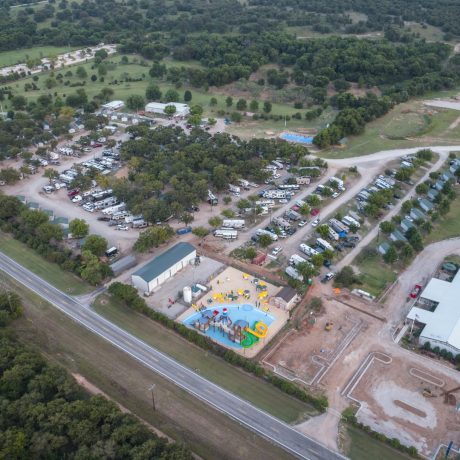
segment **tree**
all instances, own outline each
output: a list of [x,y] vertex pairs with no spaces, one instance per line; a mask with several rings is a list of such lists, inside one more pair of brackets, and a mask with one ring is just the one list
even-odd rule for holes
[[91,252],[94,255],[99,257],[103,256],[107,249],[108,245],[107,240],[101,236],[92,234],[86,237],[85,241],[82,247],[82,250]]
[[311,262],[316,268],[320,268],[323,264],[324,263],[324,259],[323,255],[318,253],[319,254],[315,254],[310,258]]
[[258,241],[259,245],[264,248],[268,247],[269,245],[273,243],[273,240],[271,236],[266,234],[263,234],[259,236]]
[[165,102],[178,102],[180,98],[179,94],[176,90],[172,89],[170,89],[165,92],[164,97]]
[[252,113],[258,111],[259,107],[259,103],[255,100],[252,100],[250,103],[249,107]]
[[247,248],[244,253],[244,258],[248,260],[253,260],[257,255],[257,250],[252,246],[251,246]]
[[190,102],[192,99],[192,94],[190,90],[186,90],[184,93],[184,101],[186,102]]
[[209,218],[208,222],[213,228],[217,228],[221,226],[223,222],[223,221],[220,217],[216,216]]
[[153,84],[149,84],[146,89],[146,91],[145,95],[147,100],[149,101],[160,100],[162,96],[162,93],[158,85]]
[[200,105],[193,105],[190,109],[190,114],[193,115],[197,115],[201,117],[201,116],[203,113],[203,107]]
[[205,238],[209,233],[209,230],[202,226],[199,226],[192,229],[192,233],[201,239]]
[[194,216],[191,214],[187,212],[186,212],[181,215],[181,219],[184,223],[186,225],[190,224],[194,219]]
[[411,200],[406,200],[408,201],[403,202],[401,208],[404,213],[409,213],[413,206],[413,204]]
[[228,96],[225,100],[226,107],[230,108],[233,104],[233,98],[230,96]]
[[301,206],[298,211],[301,215],[306,216],[308,216],[309,215],[311,211],[311,207],[307,204],[305,204]]
[[168,225],[160,225],[149,228],[140,234],[138,239],[133,247],[135,251],[140,252],[144,252],[154,247],[157,247],[167,242],[172,238],[174,234],[174,230]]
[[417,229],[418,228],[412,227],[406,231],[405,235],[411,245],[414,249],[416,251],[421,251],[423,248],[423,241],[421,236]]
[[389,234],[395,230],[395,226],[393,222],[388,221],[384,221],[380,223],[379,227],[382,232],[386,234]]
[[140,95],[133,94],[135,95],[129,95],[126,101],[127,107],[132,110],[136,110],[136,111],[141,109],[145,107],[145,102],[144,98]]
[[321,202],[321,200],[319,196],[315,194],[310,194],[312,195],[307,196],[306,200],[309,205],[315,207],[315,206],[319,206]]
[[328,225],[324,224],[322,225],[321,225],[316,228],[317,233],[324,239],[328,237],[329,235],[329,229]]
[[232,198],[230,196],[226,196],[223,198],[224,204],[228,205],[232,202]]
[[69,226],[69,232],[72,234],[73,238],[83,238],[87,236],[89,231],[89,226],[85,220],[83,219],[78,219],[78,218],[70,221]]
[[164,111],[165,114],[170,117],[174,115],[176,113],[176,109],[177,110],[175,105],[172,104],[170,105],[165,106]]
[[428,184],[424,183],[422,183],[417,185],[415,190],[418,195],[422,195],[427,193],[429,189],[429,188]]
[[356,283],[357,279],[356,275],[352,267],[350,266],[344,266],[338,273],[335,280],[335,284],[342,287],[349,287]]
[[315,266],[308,262],[301,262],[303,263],[299,263],[296,267],[296,269],[303,277],[304,281],[306,281],[314,275],[316,274],[316,271]]
[[407,243],[404,243],[400,250],[400,254],[401,258],[405,261],[409,260],[413,255],[414,253],[414,251],[411,245]]
[[263,111],[268,114],[269,113],[272,111],[272,106],[271,102],[267,101],[265,101],[263,105]]
[[218,103],[217,98],[213,97],[210,100],[210,106],[213,107],[217,105]]
[[89,76],[88,75],[84,67],[80,66],[78,68],[77,66],[76,73],[75,71],[77,77],[81,79],[85,79]]
[[242,115],[238,112],[232,112],[230,116],[230,117],[233,122],[240,123],[242,120]]
[[84,250],[81,255],[82,261],[80,275],[83,280],[87,281],[91,284],[95,285],[99,285],[105,278],[111,274],[111,269],[107,265],[100,262],[98,258],[89,251]]
[[15,95],[11,100],[11,104],[14,110],[24,110],[27,104],[27,101],[25,97],[20,95]]
[[200,125],[202,121],[201,116],[197,114],[193,115],[192,115],[188,118],[188,122],[194,126],[196,127]]
[[387,263],[392,264],[397,261],[398,257],[397,251],[393,245],[390,245],[390,246],[386,252],[383,256],[383,260]]
[[238,100],[236,105],[236,109],[240,111],[245,111],[247,108],[247,102],[246,100],[241,98],[241,99]]
[[16,169],[8,167],[10,168],[5,168],[0,170],[0,181],[4,181],[7,185],[13,184],[18,181],[21,177],[20,178],[20,174]]

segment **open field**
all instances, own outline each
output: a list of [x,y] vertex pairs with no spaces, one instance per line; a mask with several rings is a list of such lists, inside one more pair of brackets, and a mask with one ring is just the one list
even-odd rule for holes
[[454,144],[460,140],[460,129],[454,123],[460,115],[460,111],[445,109],[436,109],[425,106],[422,100],[441,98],[446,99],[459,93],[458,88],[450,91],[442,91],[425,95],[423,99],[419,98],[396,106],[384,116],[366,125],[365,131],[362,135],[349,137],[347,145],[339,149],[328,149],[319,154],[326,158],[345,158],[365,155],[382,150],[400,148],[421,147],[429,145],[447,145]]
[[384,290],[387,287],[396,279],[397,275],[391,268],[389,265],[384,262],[379,254],[370,255],[364,258],[362,254],[355,261],[354,265],[358,270],[360,274],[360,280],[364,283],[358,287],[376,296],[380,295]]
[[54,56],[68,52],[79,48],[77,47],[71,47],[39,46],[40,47],[26,48],[12,51],[8,51],[0,52],[0,67],[4,67],[13,65],[19,63],[23,63],[27,61],[27,59],[46,58],[44,57]]
[[367,434],[358,428],[345,424],[344,429],[346,438],[344,443],[346,447],[346,453],[350,458],[352,460],[367,460],[371,459],[376,460],[409,460],[411,457],[396,450],[387,445],[372,438]]
[[[71,372],[80,374],[115,400],[134,413],[172,438],[185,443],[203,459],[221,458],[225,460],[248,458],[259,460],[289,460],[291,456],[233,422],[228,418],[200,402],[168,381],[161,378],[106,342],[80,326],[23,287],[0,275],[0,281],[5,282],[22,296],[25,302],[25,318],[14,322],[14,328],[21,341],[44,353],[49,359],[64,366]],[[156,411],[152,411],[150,387],[155,384],[155,397]]]
[[440,28],[426,24],[422,25],[416,22],[405,22],[405,28],[412,32],[420,35],[420,38],[422,38],[429,42],[437,42],[444,41],[444,32]]
[[449,238],[460,236],[460,197],[458,197],[450,203],[450,209],[449,213],[445,216],[440,218],[434,225],[432,232],[425,237],[426,244],[434,242],[443,240]]
[[96,301],[94,307],[96,311],[111,321],[190,368],[199,370],[200,375],[206,378],[251,402],[255,405],[279,418],[288,422],[293,422],[301,419],[307,413],[312,414],[316,413],[312,408],[278,390],[270,384],[242,371],[210,353],[200,349],[171,331],[164,328],[150,319],[124,307],[103,294]]
[[0,244],[2,252],[15,260],[47,281],[63,291],[71,295],[79,295],[88,293],[94,289],[93,287],[84,282],[79,278],[71,273],[63,270],[56,264],[49,262],[22,243],[14,239],[10,236],[0,232]]

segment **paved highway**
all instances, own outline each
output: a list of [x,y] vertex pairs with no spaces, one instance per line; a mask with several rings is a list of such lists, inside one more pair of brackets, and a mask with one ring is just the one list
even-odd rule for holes
[[272,416],[200,376],[107,320],[72,297],[62,292],[2,253],[0,251],[0,269],[16,280],[21,283],[77,322],[125,352],[144,365],[177,385],[191,394],[299,458],[310,460],[336,460],[347,458],[329,449],[318,442],[304,435]]

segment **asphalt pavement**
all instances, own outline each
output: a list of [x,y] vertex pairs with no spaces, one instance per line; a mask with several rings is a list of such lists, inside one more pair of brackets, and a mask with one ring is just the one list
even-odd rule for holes
[[174,383],[189,393],[253,431],[299,458],[310,460],[332,460],[345,459],[347,458],[297,431],[288,425],[233,394],[202,377],[190,369],[182,365],[109,321],[75,299],[59,290],[10,258],[0,252],[0,269],[86,328],[109,342],[114,346],[128,354],[148,368]]

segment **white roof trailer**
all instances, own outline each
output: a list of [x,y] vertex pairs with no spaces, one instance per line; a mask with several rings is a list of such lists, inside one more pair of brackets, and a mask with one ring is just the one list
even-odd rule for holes
[[329,250],[333,251],[334,249],[331,244],[328,243],[328,242],[321,238],[317,238],[316,243],[325,250]]
[[306,263],[307,261],[306,259],[297,254],[293,254],[290,258],[289,261],[290,265],[294,266],[294,267],[301,263]]
[[303,281],[303,276],[293,267],[289,266],[285,269],[285,273],[290,277],[294,279],[299,281]]
[[224,219],[222,225],[222,227],[232,228],[236,229],[237,228],[244,228],[245,226],[245,222],[244,220],[234,219]]
[[238,233],[236,230],[230,229],[218,229],[213,232],[215,237],[219,237],[225,239],[235,239],[238,237]]

